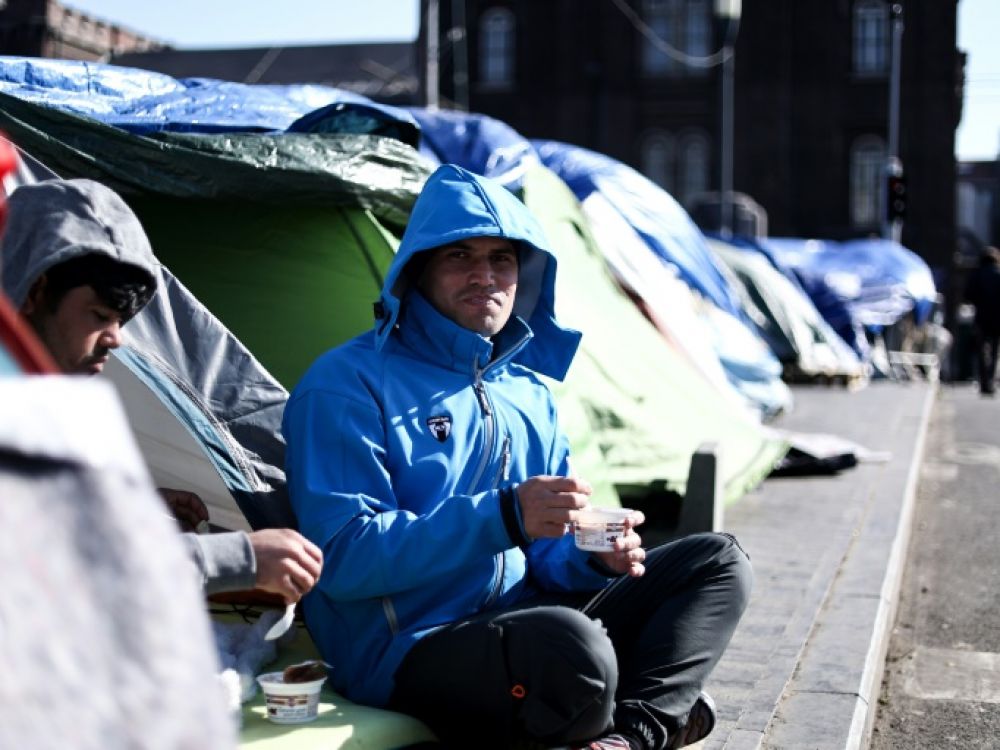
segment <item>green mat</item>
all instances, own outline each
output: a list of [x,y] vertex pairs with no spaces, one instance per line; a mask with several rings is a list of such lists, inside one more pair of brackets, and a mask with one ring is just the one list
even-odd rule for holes
[[[255,697],[242,706],[239,746],[249,750],[393,750],[437,741],[435,736],[422,722],[408,715],[356,704],[339,695],[327,684],[322,688],[317,720],[302,724],[276,724],[266,719],[266,698],[259,688]],[[281,671],[287,666],[307,660],[320,658],[314,644],[304,627],[299,626],[293,644],[279,647],[277,660],[263,667],[264,672]],[[226,614],[212,616],[223,622],[240,622],[239,616]]]

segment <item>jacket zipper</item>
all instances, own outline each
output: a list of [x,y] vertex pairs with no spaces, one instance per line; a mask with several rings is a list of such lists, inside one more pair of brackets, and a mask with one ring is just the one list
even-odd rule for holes
[[[495,434],[495,423],[493,413],[482,377],[484,370],[476,369],[473,387],[480,405],[486,427],[486,443],[482,457],[468,490],[468,494],[474,494],[492,454],[496,438]],[[505,568],[505,560],[503,552],[496,554],[497,570],[494,584],[483,606],[488,607],[498,598],[502,585]],[[510,447],[509,435],[505,440],[500,472],[490,488],[491,490],[497,486],[500,475],[507,472],[507,466]]]
[[[486,443],[482,457],[468,489],[467,494],[474,494],[481,478],[491,457],[496,439],[493,412],[483,379],[484,373],[498,362],[494,360],[480,370],[477,365],[473,367],[474,377],[473,387],[480,405],[486,425]],[[525,336],[512,348],[520,346],[529,337]],[[506,447],[509,451],[509,441]]]
[[495,442],[495,427],[493,413],[482,378],[482,371],[477,369],[475,373],[474,389],[480,404],[481,409],[486,427],[485,444],[483,453],[479,464],[467,491],[469,495],[474,494],[492,454]]

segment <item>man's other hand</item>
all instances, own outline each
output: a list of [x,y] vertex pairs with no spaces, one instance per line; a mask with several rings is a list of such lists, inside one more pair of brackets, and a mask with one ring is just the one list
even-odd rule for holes
[[159,488],[158,491],[183,531],[188,532],[196,531],[199,523],[209,521],[209,514],[207,508],[199,496],[193,492],[164,488]]
[[588,506],[592,488],[586,481],[573,477],[537,476],[529,479],[517,486],[517,495],[519,500],[524,531],[530,539],[562,536],[566,531],[567,526],[576,520],[578,511]]
[[319,548],[296,531],[287,529],[262,529],[249,534],[257,565],[257,588],[284,596],[286,603],[296,602],[314,587],[320,576],[323,562],[322,553]]
[[615,551],[607,552],[596,552],[592,553],[609,569],[619,574],[627,574],[633,577],[640,577],[646,572],[643,564],[646,554],[641,538],[635,531],[635,527],[641,525],[645,519],[641,511],[634,511],[624,521],[625,529],[623,535],[616,539],[614,543]]

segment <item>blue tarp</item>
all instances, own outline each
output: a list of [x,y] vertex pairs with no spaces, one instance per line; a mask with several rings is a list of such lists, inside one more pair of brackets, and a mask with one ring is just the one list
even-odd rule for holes
[[473,172],[493,179],[513,190],[520,189],[525,171],[540,163],[532,144],[505,123],[484,115],[458,112],[412,108],[410,112],[420,125],[422,133],[420,152],[437,163],[456,163]]
[[877,332],[912,312],[915,323],[920,324],[927,320],[934,306],[937,293],[929,266],[916,254],[899,244],[888,240],[869,239],[838,242],[792,238],[767,238],[760,241],[757,249],[767,255],[778,269],[796,277],[827,321],[863,359],[868,359],[869,349],[862,329]]
[[0,56],[0,92],[76,114],[87,116],[134,133],[147,134],[164,131],[204,133],[281,131],[292,128],[294,132],[330,131],[329,120],[338,120],[337,132],[389,134],[415,146],[419,128],[406,110],[378,104],[360,95],[331,87],[312,85],[284,86],[251,85],[200,78],[176,79],[163,74],[131,68],[85,62]]
[[[785,264],[779,248],[748,237],[735,237],[725,241],[740,249],[762,255],[809,299],[827,323],[863,362],[870,361],[870,348],[862,325],[856,320],[846,302],[821,276],[801,275],[791,266]],[[823,241],[816,240],[820,245]]]
[[544,164],[555,172],[566,182],[582,202],[591,192],[599,191],[617,208],[653,251],[665,261],[676,266],[682,279],[721,309],[749,324],[740,302],[738,293],[728,281],[718,261],[708,247],[701,231],[685,211],[670,194],[628,166],[609,157],[584,149],[552,141],[535,141],[534,145]]

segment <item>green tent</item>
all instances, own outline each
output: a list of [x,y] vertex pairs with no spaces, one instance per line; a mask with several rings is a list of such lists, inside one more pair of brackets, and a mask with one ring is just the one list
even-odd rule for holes
[[199,135],[160,133],[154,138],[132,134],[90,119],[0,94],[0,127],[15,143],[64,177],[86,177],[106,183],[124,196],[142,221],[158,258],[219,318],[287,390],[321,352],[368,328],[372,322],[372,306],[413,202],[430,169],[410,146],[379,136],[323,134],[247,134]]
[[131,199],[162,262],[231,330],[281,384],[290,390],[319,354],[372,326],[372,304],[378,297],[384,274],[392,258],[397,241],[369,211],[351,206],[291,206],[199,200],[183,201],[147,195]]
[[523,195],[526,204],[540,220],[558,256],[556,312],[563,323],[584,332],[581,348],[564,384],[552,384],[576,454],[575,469],[592,482],[607,478],[625,499],[663,485],[683,494],[692,453],[703,443],[714,442],[718,447],[724,496],[730,502],[742,496],[766,476],[787,451],[787,444],[760,426],[751,416],[734,408],[684,357],[676,351],[617,287],[594,240],[574,195],[554,173],[540,166],[526,173]]

